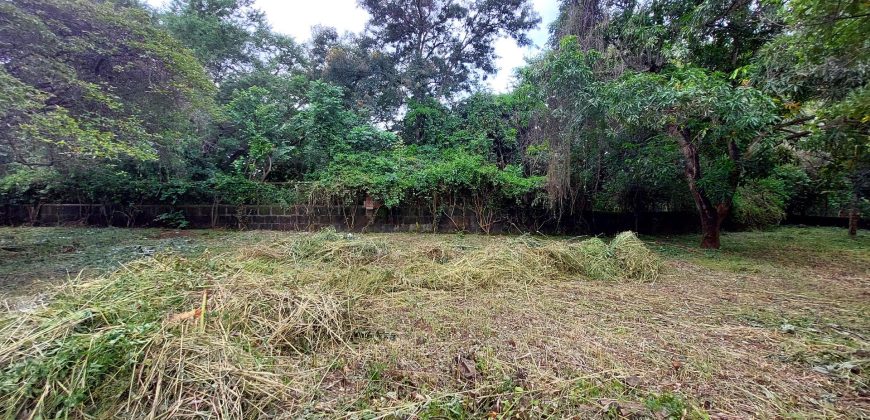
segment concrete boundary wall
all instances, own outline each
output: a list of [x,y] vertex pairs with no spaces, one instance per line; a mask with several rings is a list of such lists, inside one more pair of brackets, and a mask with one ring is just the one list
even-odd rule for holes
[[[157,220],[160,215],[173,212],[180,212],[191,228],[213,228],[312,231],[331,226],[338,230],[378,232],[472,232],[511,233],[532,232],[574,234],[611,234],[627,230],[648,234],[672,234],[695,232],[699,229],[698,216],[690,212],[659,212],[627,213],[585,212],[579,215],[565,216],[559,221],[547,213],[513,215],[482,224],[476,213],[468,208],[458,208],[449,214],[442,212],[436,218],[428,208],[420,207],[368,210],[361,206],[328,206],[296,205],[292,206],[166,205],[144,205],[129,207],[94,204],[45,204],[38,206],[0,205],[0,224],[45,226],[78,225],[129,227],[159,227],[167,224]],[[806,216],[790,216],[785,223],[824,226],[848,226],[847,218]],[[865,218],[861,223],[862,228],[868,228],[868,222]]]
[[679,233],[696,231],[698,227],[697,216],[692,213],[644,213],[632,214],[597,212],[588,212],[581,215],[565,216],[560,220],[545,212],[540,214],[522,214],[482,221],[471,208],[457,208],[449,213],[441,212],[435,218],[429,209],[423,207],[383,208],[368,211],[364,206],[328,206],[296,205],[292,206],[166,205],[144,205],[129,207],[94,204],[45,204],[38,206],[22,206],[12,205],[0,206],[0,224],[49,226],[66,225],[83,225],[129,227],[166,226],[157,220],[161,214],[180,212],[191,228],[220,228],[311,231],[331,226],[339,230],[378,232],[479,232],[504,233],[534,232],[578,234],[611,234],[630,229],[644,233]]

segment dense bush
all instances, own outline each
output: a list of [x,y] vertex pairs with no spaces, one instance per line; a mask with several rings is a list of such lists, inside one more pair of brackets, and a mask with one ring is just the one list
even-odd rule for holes
[[463,200],[482,195],[494,206],[510,203],[525,195],[536,193],[543,184],[543,176],[525,176],[519,166],[510,165],[502,169],[492,163],[488,163],[483,156],[473,154],[463,148],[440,149],[412,146],[401,146],[382,154],[360,153],[339,155],[319,177],[316,184],[322,190],[333,193],[351,195],[364,191],[388,206],[432,200],[440,196],[444,200]]
[[755,180],[748,184],[738,187],[734,199],[734,217],[739,224],[752,229],[761,229],[777,225],[786,217],[785,208],[788,195],[783,181],[773,178],[767,178],[760,180]]

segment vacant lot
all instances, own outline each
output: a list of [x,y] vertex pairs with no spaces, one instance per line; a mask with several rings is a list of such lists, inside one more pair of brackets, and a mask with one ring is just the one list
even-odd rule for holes
[[639,417],[663,418],[828,417],[870,417],[870,241],[865,231],[855,241],[838,229],[782,228],[774,231],[725,234],[721,251],[699,251],[696,236],[642,238],[646,247],[630,235],[604,239],[444,235],[349,235],[327,231],[314,234],[250,232],[40,228],[0,228],[0,291],[5,308],[0,314],[0,417],[71,415],[168,418],[181,416],[260,417],[440,418]]

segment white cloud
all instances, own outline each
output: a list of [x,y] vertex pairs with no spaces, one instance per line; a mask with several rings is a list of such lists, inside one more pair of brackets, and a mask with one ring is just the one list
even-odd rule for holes
[[332,26],[338,29],[339,33],[346,31],[359,32],[363,30],[368,19],[368,13],[358,7],[356,0],[329,0],[307,1],[279,0],[257,0],[256,5],[259,9],[265,12],[270,23],[275,31],[293,36],[298,42],[303,42],[310,38],[311,28],[316,25]]
[[[275,31],[289,35],[300,42],[304,42],[310,38],[311,28],[316,25],[333,26],[341,33],[345,31],[356,32],[362,31],[368,18],[368,13],[358,7],[356,0],[321,0],[309,1],[287,0],[256,0],[256,7],[265,12],[268,20]],[[499,70],[497,74],[490,76],[487,82],[490,88],[497,92],[503,92],[509,90],[514,80],[514,70],[524,64],[526,57],[536,54],[546,43],[548,26],[555,18],[558,12],[557,0],[533,0],[533,5],[542,18],[542,22],[537,29],[529,33],[534,45],[530,47],[520,47],[510,38],[497,39],[494,46],[497,57],[496,66]],[[169,0],[145,0],[154,7],[161,7],[169,2]]]
[[558,5],[557,0],[533,0],[533,6],[540,16],[542,21],[537,28],[529,33],[533,45],[526,47],[520,47],[511,38],[502,38],[497,40],[494,47],[497,57],[496,66],[499,70],[497,74],[490,77],[487,85],[496,92],[504,92],[509,91],[515,81],[515,70],[525,64],[525,59],[539,53],[546,44],[549,35],[548,30],[550,24],[558,15]]
[[[339,33],[346,31],[359,32],[363,30],[368,19],[368,13],[358,7],[356,0],[324,0],[308,1],[286,0],[256,0],[255,7],[265,12],[268,21],[275,31],[291,36],[299,42],[303,42],[309,39],[311,34],[311,28],[316,25],[332,26],[338,29]],[[169,4],[171,0],[144,0],[152,6],[159,8]]]
[[510,38],[501,38],[495,41],[494,47],[498,57],[495,62],[498,72],[494,75],[489,76],[487,84],[493,91],[501,93],[510,90],[514,81],[514,71],[525,63],[525,58],[534,54],[537,50],[536,46],[522,47],[518,46],[514,40]]

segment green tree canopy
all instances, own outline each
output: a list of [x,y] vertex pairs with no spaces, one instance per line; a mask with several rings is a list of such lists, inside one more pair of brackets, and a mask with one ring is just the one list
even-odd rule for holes
[[0,3],[0,91],[0,116],[6,129],[0,134],[0,157],[4,163],[33,167],[68,168],[97,160],[128,158],[139,161],[158,160],[164,165],[170,165],[180,149],[196,144],[198,134],[207,129],[213,109],[212,96],[214,88],[195,58],[166,32],[154,26],[145,10],[116,5],[110,2],[28,0]]
[[429,0],[410,2],[399,0],[360,0],[360,4],[371,16],[367,29],[381,46],[393,56],[400,71],[401,84],[410,96],[420,100],[428,97],[449,98],[458,92],[470,89],[481,76],[495,73],[493,41],[500,36],[509,36],[523,46],[530,43],[526,33],[541,21],[528,0],[469,0],[457,1]]

